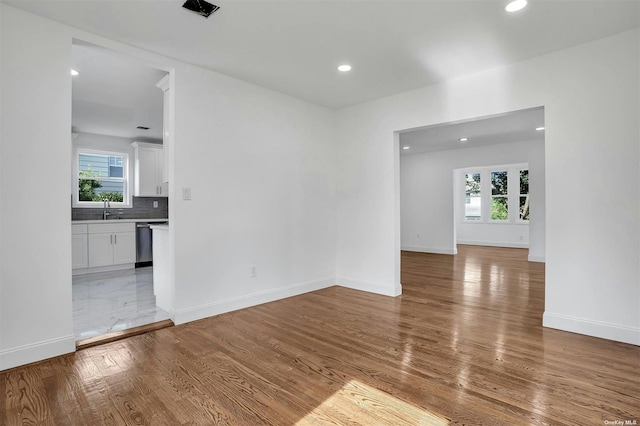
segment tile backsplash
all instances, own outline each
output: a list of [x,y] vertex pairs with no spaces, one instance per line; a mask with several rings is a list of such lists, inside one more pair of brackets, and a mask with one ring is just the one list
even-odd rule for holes
[[[143,219],[168,218],[168,197],[133,197],[132,202],[133,208],[111,208],[111,219],[121,218],[122,219]],[[103,208],[72,208],[72,220],[99,220],[103,218]],[[154,200],[158,202],[158,207],[154,209],[153,204]]]

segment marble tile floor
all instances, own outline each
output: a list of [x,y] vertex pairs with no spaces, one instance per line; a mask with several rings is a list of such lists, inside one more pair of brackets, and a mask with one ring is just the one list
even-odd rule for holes
[[144,267],[133,269],[73,276],[73,310],[74,330],[76,341],[169,319],[169,314],[157,307],[153,291],[153,267]]

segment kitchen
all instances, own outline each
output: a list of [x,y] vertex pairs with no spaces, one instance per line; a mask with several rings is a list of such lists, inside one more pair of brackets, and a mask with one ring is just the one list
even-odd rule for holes
[[165,149],[168,122],[164,105],[168,94],[169,76],[167,72],[150,67],[130,57],[87,43],[73,41],[72,96],[72,168],[71,172],[73,309],[74,332],[77,346],[91,345],[122,334],[172,325],[169,312],[158,307],[156,285],[158,268],[153,265],[153,234],[168,229],[168,185]]

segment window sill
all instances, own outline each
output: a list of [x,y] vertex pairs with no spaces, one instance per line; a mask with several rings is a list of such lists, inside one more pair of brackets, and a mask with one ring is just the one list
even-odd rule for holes
[[[71,208],[90,209],[105,209],[103,202],[97,202],[90,204],[79,204],[73,203]],[[107,209],[128,209],[133,208],[132,204],[119,204],[111,203],[110,207],[107,207]]]
[[530,221],[519,221],[515,222],[505,221],[463,221],[465,220],[459,222],[462,224],[471,224],[476,225],[474,224],[493,225],[529,225]]

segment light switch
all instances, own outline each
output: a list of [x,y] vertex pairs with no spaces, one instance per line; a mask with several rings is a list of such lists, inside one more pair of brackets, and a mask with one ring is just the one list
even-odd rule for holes
[[182,196],[183,200],[191,200],[191,188],[189,187],[183,187],[182,190]]

